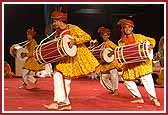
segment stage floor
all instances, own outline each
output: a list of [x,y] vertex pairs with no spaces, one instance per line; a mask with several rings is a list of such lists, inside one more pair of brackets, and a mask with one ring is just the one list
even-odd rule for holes
[[[103,88],[100,83],[99,80],[93,80],[86,78],[82,78],[78,79],[72,80],[71,87],[70,98],[72,106],[72,111],[94,111],[115,112],[129,111],[131,112],[136,111],[134,112],[141,111],[147,111],[151,112],[154,111],[163,112],[164,110],[164,88],[156,88],[157,95],[161,105],[160,107],[156,107],[152,105],[146,92],[143,86],[139,86],[140,91],[142,95],[144,98],[145,103],[143,104],[132,104],[128,101],[132,100],[132,96],[129,93],[125,87],[123,83],[119,83],[119,96],[114,96]],[[21,84],[21,78],[5,78],[4,81],[4,110],[7,111],[49,111],[43,107],[43,104],[49,104],[52,102],[53,98],[53,79],[51,78],[37,78],[39,81],[38,87],[33,89],[31,89],[32,87],[30,83],[29,86],[27,90],[18,88]]]

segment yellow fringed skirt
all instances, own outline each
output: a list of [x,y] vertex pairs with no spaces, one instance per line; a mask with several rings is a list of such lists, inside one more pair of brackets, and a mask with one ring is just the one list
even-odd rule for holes
[[68,79],[72,79],[80,77],[84,77],[84,76],[89,74],[95,71],[97,66],[99,65],[99,62],[97,60],[92,54],[89,50],[85,45],[81,44],[82,45],[78,45],[78,47],[76,56],[72,57],[67,57],[63,60],[57,65],[56,66],[56,71],[60,71],[64,76],[64,77]]
[[123,66],[123,79],[128,80],[134,80],[148,74],[152,73],[153,69],[152,71],[152,61],[151,60],[147,60],[147,61],[135,63],[133,64],[127,64]]

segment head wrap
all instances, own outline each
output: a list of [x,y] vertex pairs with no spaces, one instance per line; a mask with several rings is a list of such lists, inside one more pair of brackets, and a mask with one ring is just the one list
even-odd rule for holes
[[36,35],[36,30],[35,32],[34,27],[30,28],[32,29],[27,29],[27,34],[32,35],[32,37],[35,37]]
[[109,28],[101,27],[99,27],[97,32],[101,34],[108,33],[106,34],[111,34],[111,32]]
[[51,18],[54,19],[59,20],[65,22],[67,21],[67,14],[59,11],[53,11],[51,15]]
[[126,25],[129,25],[133,27],[134,27],[134,22],[131,20],[124,19],[120,19],[118,22],[119,26],[120,24],[122,28],[123,27]]

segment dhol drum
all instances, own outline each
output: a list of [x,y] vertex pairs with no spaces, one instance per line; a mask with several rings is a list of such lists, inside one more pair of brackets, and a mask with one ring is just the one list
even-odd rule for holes
[[122,64],[126,64],[138,62],[145,61],[148,59],[152,60],[153,58],[153,50],[149,50],[150,42],[148,41],[144,41],[146,42],[138,43],[137,43],[129,45],[118,47],[115,49],[115,56],[119,63]]
[[[90,50],[95,57],[99,60],[100,60],[104,63],[111,63],[114,59],[113,49],[109,48],[92,48],[94,49],[90,49]],[[108,54],[112,53],[111,54],[111,55]]]
[[10,48],[10,53],[13,57],[17,58],[21,61],[25,61],[28,57],[26,57],[22,58],[21,54],[22,56],[22,53],[28,53],[28,50],[20,45],[18,44],[13,44]]
[[69,41],[70,43],[71,39],[73,39],[70,35],[66,34],[68,35],[65,35],[61,38],[57,40],[52,40],[37,46],[35,49],[34,53],[33,53],[35,58],[39,64],[45,64],[54,62],[58,62],[63,59],[67,56],[68,56],[72,57],[76,55],[77,50],[77,46],[76,45],[72,45],[74,46],[70,48],[69,45]]

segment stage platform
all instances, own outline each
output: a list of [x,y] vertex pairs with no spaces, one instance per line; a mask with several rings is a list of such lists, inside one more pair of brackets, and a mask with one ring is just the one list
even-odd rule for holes
[[[151,111],[163,112],[164,110],[164,89],[163,87],[159,88],[156,88],[157,95],[161,105],[160,107],[156,107],[152,105],[150,100],[149,99],[148,95],[143,86],[139,86],[139,89],[144,99],[145,103],[143,104],[134,104],[130,103],[130,100],[132,100],[132,96],[130,95],[128,91],[125,87],[123,83],[119,83],[119,96],[114,96],[103,88],[100,83],[99,80],[93,80],[86,78],[80,78],[78,79],[72,80],[71,87],[70,98],[72,106],[72,111],[95,111],[114,112],[131,111],[129,112],[138,111],[142,111],[153,112]],[[39,82],[38,87],[32,89],[32,85],[30,84],[28,85],[28,89],[21,89],[17,88],[21,85],[21,78],[5,78],[4,81],[4,110],[7,111],[49,111],[43,107],[43,104],[49,104],[52,102],[53,98],[53,79],[51,78],[37,78]]]

